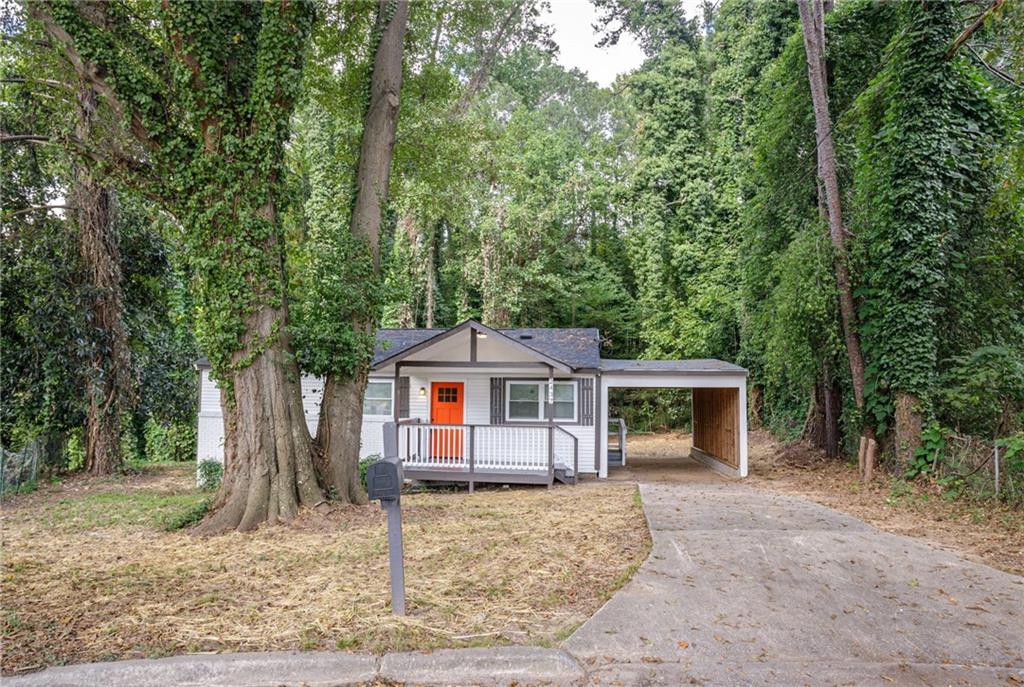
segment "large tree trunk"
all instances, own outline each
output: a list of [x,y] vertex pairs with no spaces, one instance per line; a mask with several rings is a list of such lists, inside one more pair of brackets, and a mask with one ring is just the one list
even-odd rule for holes
[[839,390],[827,367],[823,371],[822,378],[814,385],[814,392],[807,432],[807,437],[814,446],[824,451],[828,457],[835,458],[839,456],[840,437],[839,426],[839,414],[841,406]]
[[[120,440],[122,410],[133,394],[130,356],[123,318],[122,269],[115,220],[115,202],[112,192],[96,180],[88,166],[80,160],[74,166],[74,181],[69,195],[77,223],[78,246],[85,265],[91,290],[91,329],[95,333],[86,389],[87,409],[85,432],[85,468],[91,474],[100,475],[110,474],[121,468],[123,461]],[[82,83],[78,95],[78,119],[76,123],[76,137],[83,141],[91,140],[93,123],[97,109],[97,93],[92,87]]]
[[[317,437],[322,446],[341,448],[345,439],[355,438],[354,449],[329,453],[324,461],[325,473],[323,477],[336,493],[337,497],[359,504],[367,503],[366,493],[360,482],[358,472],[359,446],[362,418],[362,401],[368,379],[366,372],[356,377],[343,379],[336,376],[329,377],[326,382],[317,432]],[[340,441],[331,435],[336,434]]]
[[[809,81],[814,111],[817,146],[817,173],[823,190],[824,212],[828,222],[830,238],[835,252],[834,267],[844,339],[851,376],[856,408],[864,412],[865,364],[859,337],[851,276],[849,272],[835,154],[827,88],[825,53],[824,8],[821,0],[799,0],[798,4],[805,47]],[[863,438],[872,439],[873,435],[868,422],[864,420]]]
[[[122,154],[115,145],[93,155],[141,181],[167,178],[188,165],[187,184],[142,184],[183,218],[190,251],[196,254],[197,298],[210,327],[209,354],[224,386],[225,444],[225,477],[212,511],[198,531],[249,530],[261,524],[294,517],[300,506],[313,506],[323,498],[313,473],[312,444],[303,413],[299,376],[289,335],[282,231],[275,208],[287,121],[300,91],[301,69],[313,16],[309,3],[279,2],[208,5],[231,9],[218,15],[237,26],[259,25],[259,31],[236,34],[233,46],[188,30],[189,13],[175,3],[162,3],[160,13],[145,25],[170,38],[159,46],[135,42],[121,50],[109,50],[107,42],[142,25],[125,13],[109,12],[105,3],[36,3],[29,7],[78,74],[100,92],[128,131],[147,152],[145,160]],[[162,78],[150,85],[132,77],[155,67],[191,71],[189,97],[165,89]],[[173,127],[165,120],[178,104],[195,118],[178,117]],[[225,101],[225,88],[234,94]]]
[[[380,0],[375,33],[381,35],[375,54],[370,86],[370,99],[365,119],[356,179],[357,187],[350,227],[351,233],[365,241],[372,257],[374,273],[380,274],[380,234],[384,208],[387,200],[402,78],[402,54],[409,10],[408,1]],[[362,416],[362,404],[370,360],[357,363],[354,374],[348,379],[330,374],[326,382],[317,434],[317,443],[328,467],[329,485],[337,499],[347,502],[366,503],[366,494],[358,478],[358,465]],[[373,336],[377,326],[376,313],[362,313],[351,324],[356,331]]]
[[254,357],[253,362],[234,373],[230,384],[221,396],[225,422],[225,470],[223,482],[212,507],[213,513],[197,528],[202,534],[232,530],[249,531],[266,522],[273,524],[294,519],[300,506],[312,507],[324,500],[314,472],[312,442],[305,421],[301,398],[300,377],[287,334],[273,335],[286,329],[287,309],[261,306],[246,320],[245,348],[234,355],[236,363],[244,358],[250,349],[270,340],[271,344]]

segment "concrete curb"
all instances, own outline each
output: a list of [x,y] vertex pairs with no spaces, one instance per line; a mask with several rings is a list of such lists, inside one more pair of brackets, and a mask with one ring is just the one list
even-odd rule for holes
[[53,667],[28,675],[2,678],[4,687],[199,687],[349,687],[381,680],[391,683],[440,687],[455,685],[489,687],[580,684],[586,679],[586,672],[575,658],[563,650],[513,646],[488,649],[453,649],[428,652],[388,653],[382,657],[338,652],[280,652],[194,655]]
[[564,650],[514,646],[491,649],[458,649],[440,650],[429,653],[415,652],[386,654],[382,659],[378,677],[391,682],[442,687],[446,685],[572,685],[583,681],[587,675],[576,659]]

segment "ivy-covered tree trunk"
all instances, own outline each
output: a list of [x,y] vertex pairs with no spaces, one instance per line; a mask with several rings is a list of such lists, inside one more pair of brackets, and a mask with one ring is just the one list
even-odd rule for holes
[[397,308],[397,326],[401,328],[413,328],[416,324],[415,312],[416,308],[415,295],[416,271],[415,266],[416,256],[419,239],[419,229],[415,218],[411,213],[407,213],[399,222],[399,240],[404,239],[405,245],[396,244],[394,251],[394,259],[400,266],[401,279],[405,293],[405,297],[400,299]]
[[152,3],[128,9],[121,3],[36,2],[28,10],[63,51],[70,66],[98,92],[135,146],[109,145],[85,151],[87,158],[124,177],[179,218],[192,270],[199,342],[224,390],[226,475],[211,512],[198,531],[246,530],[293,517],[301,506],[313,506],[323,499],[313,471],[312,444],[302,408],[300,383],[289,334],[283,228],[277,213],[283,196],[282,165],[290,118],[302,84],[302,73],[314,12],[313,4],[298,0],[257,3]]
[[[122,270],[115,220],[115,199],[113,193],[99,181],[84,160],[74,165],[74,179],[69,196],[77,226],[77,240],[88,278],[91,292],[90,315],[90,330],[93,334],[91,358],[86,379],[85,469],[92,475],[110,474],[121,468],[123,461],[121,446],[121,412],[132,391],[131,364],[123,317]],[[98,104],[96,90],[82,82],[77,99],[76,137],[82,141],[90,141]]]
[[[403,44],[408,20],[409,6],[406,1],[380,0],[374,35],[379,38],[376,47],[356,178],[356,191],[350,225],[351,235],[366,245],[372,263],[372,273],[380,279],[380,235],[384,209],[387,199],[401,88]],[[316,440],[328,468],[329,486],[335,497],[344,502],[365,503],[368,498],[358,478],[363,398],[368,376],[369,356],[363,356],[347,375],[329,374],[326,381]],[[379,312],[355,312],[351,325],[357,335],[372,337],[378,325]],[[367,284],[352,286],[365,290]]]
[[877,78],[871,106],[877,117],[863,135],[866,152],[856,180],[861,203],[869,210],[858,240],[866,245],[866,287],[870,296],[862,304],[862,319],[871,329],[866,341],[873,365],[869,379],[879,390],[878,416],[893,419],[895,457],[901,469],[912,459],[921,439],[922,422],[931,414],[938,380],[940,331],[947,323],[941,300],[951,261],[962,248],[964,230],[980,213],[979,203],[987,199],[992,184],[986,172],[996,120],[985,90],[947,52],[962,27],[961,6],[951,3],[917,1],[899,4],[902,29],[891,45],[890,56]]

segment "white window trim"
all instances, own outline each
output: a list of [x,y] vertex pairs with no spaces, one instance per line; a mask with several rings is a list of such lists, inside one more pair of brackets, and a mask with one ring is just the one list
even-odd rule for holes
[[[395,391],[394,380],[389,378],[370,378],[367,383],[385,383],[389,385],[390,391],[389,393],[391,406],[390,409],[391,412],[386,414],[376,414],[366,413],[364,408],[363,417],[373,419],[393,419],[393,415],[396,401],[395,396]],[[365,393],[364,395],[364,405],[365,403]],[[374,400],[384,400],[382,398]]]
[[[515,423],[546,422],[548,418],[544,416],[547,403],[547,380],[512,379],[506,381],[504,399],[504,421],[508,423]],[[534,385],[540,387],[538,409],[539,417],[530,419],[524,418],[514,418],[510,417],[511,386],[516,384],[523,385]],[[574,424],[578,422],[579,414],[579,386],[577,380],[554,379],[555,384],[567,384],[571,386],[573,393],[573,416],[569,418],[561,418],[555,419],[555,424]]]

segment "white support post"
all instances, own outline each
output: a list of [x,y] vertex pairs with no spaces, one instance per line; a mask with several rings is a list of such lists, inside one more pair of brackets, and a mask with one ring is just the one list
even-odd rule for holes
[[601,402],[601,413],[598,419],[601,429],[599,436],[598,435],[599,447],[598,454],[600,459],[599,478],[607,478],[608,474],[608,456],[607,452],[608,446],[607,438],[608,432],[608,383],[603,383],[600,390]]
[[747,477],[748,473],[748,432],[747,409],[747,399],[746,380],[745,377],[738,388],[739,398],[739,473],[739,477]]

